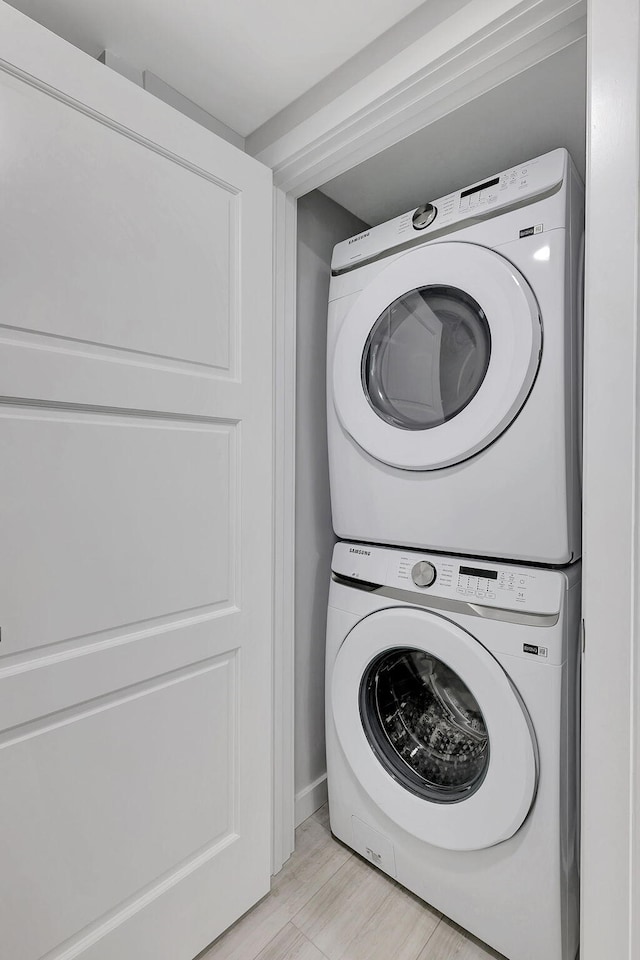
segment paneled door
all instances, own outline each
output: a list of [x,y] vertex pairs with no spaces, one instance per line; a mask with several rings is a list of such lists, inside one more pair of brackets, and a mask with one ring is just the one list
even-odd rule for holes
[[271,171],[3,4],[0,17],[0,953],[4,960],[189,960],[268,890],[270,866],[272,408]]

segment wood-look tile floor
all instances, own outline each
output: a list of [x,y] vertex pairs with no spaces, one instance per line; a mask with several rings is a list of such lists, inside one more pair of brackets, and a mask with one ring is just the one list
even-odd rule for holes
[[203,953],[197,960],[505,960],[475,939],[333,838],[329,828],[326,804],[297,829],[295,852],[279,874],[273,879],[271,892]]

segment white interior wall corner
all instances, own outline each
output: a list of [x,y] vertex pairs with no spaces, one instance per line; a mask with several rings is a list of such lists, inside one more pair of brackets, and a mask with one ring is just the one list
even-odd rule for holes
[[296,822],[324,802],[326,787],[323,783],[326,772],[324,726],[324,650],[331,553],[335,539],[331,522],[326,432],[326,398],[325,387],[326,325],[331,255],[335,243],[359,232],[367,225],[321,193],[313,192],[298,201],[296,376],[295,637],[295,769]]

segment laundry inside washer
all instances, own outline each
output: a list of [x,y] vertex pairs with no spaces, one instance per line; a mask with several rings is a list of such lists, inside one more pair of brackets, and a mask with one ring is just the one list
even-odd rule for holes
[[421,650],[401,649],[385,653],[372,662],[363,676],[360,691],[360,715],[370,745],[395,778],[417,794],[435,802],[455,802],[468,796],[478,788],[484,778],[489,760],[489,744],[487,731],[479,705],[460,677],[436,657]]

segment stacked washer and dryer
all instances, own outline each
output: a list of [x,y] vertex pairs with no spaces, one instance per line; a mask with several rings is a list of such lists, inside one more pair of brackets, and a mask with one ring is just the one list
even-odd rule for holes
[[574,960],[578,942],[578,700],[580,604],[581,254],[584,206],[582,185],[566,150],[559,149],[428,204],[337,245],[333,255],[328,324],[328,435],[333,522],[336,534],[328,612],[326,678],[327,761],[331,828],[337,838],[511,960]]

